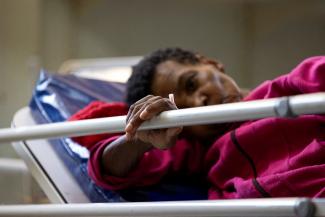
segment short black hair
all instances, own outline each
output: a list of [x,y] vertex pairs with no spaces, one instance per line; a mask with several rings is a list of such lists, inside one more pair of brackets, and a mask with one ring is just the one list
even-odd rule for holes
[[169,60],[175,61],[179,63],[192,64],[198,64],[202,58],[196,53],[191,51],[175,47],[177,48],[172,48],[160,49],[153,52],[147,56],[143,58],[140,62],[132,67],[132,73],[130,77],[127,82],[126,97],[126,102],[129,106],[131,105],[140,99],[152,93],[151,86],[153,77],[156,71],[156,68],[159,64]]

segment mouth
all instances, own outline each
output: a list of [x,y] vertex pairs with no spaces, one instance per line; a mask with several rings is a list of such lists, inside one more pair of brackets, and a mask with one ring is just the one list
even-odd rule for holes
[[239,102],[242,100],[242,96],[240,95],[228,95],[224,97],[220,99],[219,98],[217,102],[216,99],[211,98],[209,99],[205,99],[207,100],[203,101],[203,105],[205,106],[214,105],[223,104]]

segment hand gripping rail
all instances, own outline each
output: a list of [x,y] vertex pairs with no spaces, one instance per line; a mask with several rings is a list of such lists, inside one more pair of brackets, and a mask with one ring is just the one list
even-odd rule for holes
[[305,198],[280,198],[276,199],[250,199],[232,200],[198,201],[158,202],[109,203],[87,204],[57,204],[35,205],[0,205],[0,216],[22,217],[33,217],[40,216],[45,217],[49,216],[64,217],[77,217],[90,216],[95,217],[99,216],[118,217],[177,217],[213,217],[279,217],[325,217],[324,209],[325,201],[310,200]]
[[[286,97],[233,103],[208,106],[166,111],[151,120],[144,123],[140,128],[140,130],[154,129],[181,126],[185,126],[203,124],[219,123],[259,119],[273,116],[280,117],[293,117],[304,114],[314,114],[325,113],[325,93],[313,93]],[[116,117],[102,118],[69,122],[64,122],[47,124],[43,124],[35,126],[27,126],[16,128],[0,129],[0,143],[27,140],[46,138],[65,137],[69,137],[94,134],[98,134],[108,132],[124,132],[126,116],[118,116]]]

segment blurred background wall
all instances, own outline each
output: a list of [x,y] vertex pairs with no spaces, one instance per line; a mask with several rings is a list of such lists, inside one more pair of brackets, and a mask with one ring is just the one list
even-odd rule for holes
[[[28,103],[40,67],[55,72],[66,59],[144,55],[158,48],[172,46],[178,46],[198,51],[211,57],[219,59],[226,65],[227,72],[235,78],[241,86],[252,88],[265,79],[271,79],[278,75],[287,72],[303,59],[309,56],[325,54],[325,1],[321,0],[209,0],[166,0],[162,1],[142,0],[26,0],[0,0],[0,127],[8,127],[15,111]],[[0,148],[0,156],[16,156],[9,146]]]
[[[0,128],[9,127],[15,111],[28,104],[40,67],[55,72],[64,61],[69,59],[144,55],[158,48],[173,46],[179,46],[197,51],[220,60],[226,65],[227,72],[236,79],[241,86],[252,88],[262,81],[287,72],[304,58],[325,53],[325,1],[321,0],[171,0],[158,1],[146,0],[5,0],[0,0]],[[9,144],[0,146],[0,157],[17,157]]]
[[[88,58],[122,56],[143,55],[158,48],[170,46],[179,46],[198,51],[211,57],[219,59],[225,63],[228,73],[236,79],[241,86],[252,88],[265,79],[270,79],[280,74],[287,72],[306,56],[325,54],[325,1],[319,0],[235,0],[231,1],[223,0],[166,0],[162,1],[142,0],[31,0],[0,0],[0,127],[8,127],[15,111],[28,103],[40,67],[55,72],[65,60],[73,58]],[[10,148],[1,146],[0,151],[0,156],[14,155]]]

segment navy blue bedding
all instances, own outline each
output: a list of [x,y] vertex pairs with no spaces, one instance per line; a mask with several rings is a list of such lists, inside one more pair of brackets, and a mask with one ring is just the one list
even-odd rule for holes
[[[124,97],[125,85],[120,83],[108,82],[97,80],[82,78],[72,75],[60,75],[47,73],[42,71],[34,90],[30,105],[33,117],[40,123],[48,123],[64,121],[77,111],[95,100],[108,101],[123,101]],[[130,189],[118,192],[114,192],[103,189],[95,184],[89,177],[87,171],[87,167],[88,151],[68,138],[52,139],[50,141],[53,147],[77,181],[82,189],[92,202],[106,202],[139,201],[192,200],[207,199],[207,193],[204,186],[190,186],[182,182],[177,183],[173,182],[165,182],[156,186],[140,189]]]

